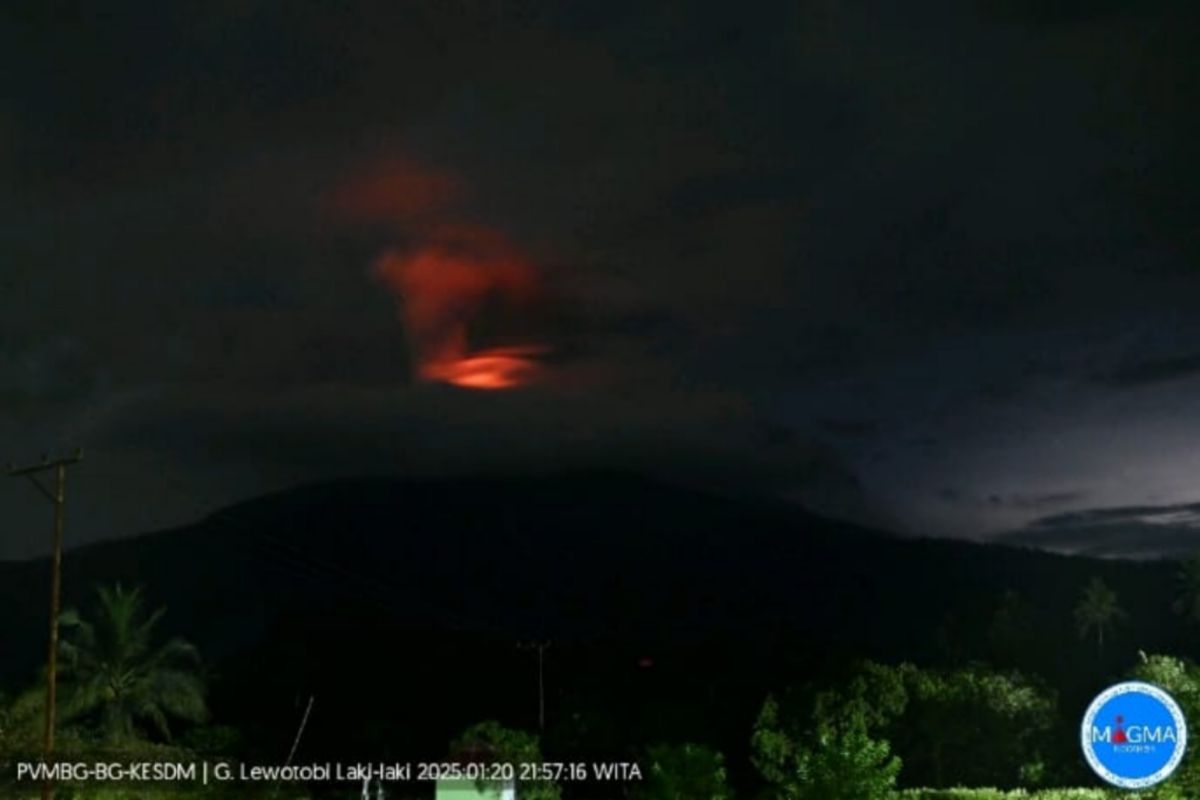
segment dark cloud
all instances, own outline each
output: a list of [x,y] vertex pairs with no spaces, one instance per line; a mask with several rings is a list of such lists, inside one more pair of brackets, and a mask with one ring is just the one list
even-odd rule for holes
[[792,432],[771,449],[757,447],[766,425],[742,399],[724,394],[672,396],[671,392],[628,387],[620,394],[532,388],[493,397],[439,386],[382,389],[313,384],[263,399],[218,389],[182,392],[165,388],[134,398],[98,417],[92,434],[100,446],[129,446],[150,451],[161,449],[221,460],[273,463],[280,469],[337,464],[374,471],[389,465],[413,472],[537,467],[547,462],[584,463],[594,455],[613,462],[638,458],[676,468],[708,450],[713,466],[732,456],[747,472],[731,471],[730,485],[788,484],[794,477],[824,470],[837,472],[836,458]]
[[868,420],[838,418],[818,420],[820,427],[831,435],[838,437],[859,438],[871,436],[878,431],[878,425]]
[[1200,373],[1200,354],[1191,354],[1184,356],[1150,359],[1119,368],[1108,374],[1101,376],[1101,380],[1114,386],[1127,387],[1134,387],[1194,377]]
[[[21,3],[4,8],[0,40],[14,76],[0,104],[0,404],[0,436],[16,458],[60,444],[93,446],[112,463],[80,523],[87,538],[179,518],[202,504],[177,499],[144,509],[131,491],[171,465],[212,504],[275,483],[353,468],[466,469],[508,452],[526,464],[600,459],[637,465],[694,461],[710,473],[742,471],[785,493],[802,477],[804,499],[859,514],[886,504],[900,527],[962,536],[1017,527],[1050,508],[1147,497],[1190,465],[1165,444],[1193,432],[1189,387],[1200,331],[1185,321],[1200,285],[1194,206],[1200,174],[1194,3],[955,2],[764,3],[732,13],[722,3],[387,2],[279,4],[240,0],[199,5],[135,2],[92,15]],[[384,180],[387,163],[452,180],[423,186],[465,220],[499,230],[542,268],[557,305],[546,329],[559,347],[542,392],[471,401],[413,385],[409,335],[397,321],[397,303],[367,274],[372,259],[418,235],[386,224],[397,195],[372,196],[352,221],[336,212],[337,189],[356,176]],[[1142,476],[1119,491],[1100,469],[1127,461],[1132,430],[1146,440]],[[714,398],[733,398],[730,431]]]
[[[1032,24],[1073,24],[1084,23],[1095,19],[1118,15],[1130,6],[1122,0],[981,0],[982,8],[1002,19]],[[1142,5],[1143,7],[1163,4],[1151,2]]]
[[95,387],[96,376],[85,345],[72,337],[59,336],[39,341],[31,341],[17,337],[5,338],[0,334],[0,404],[11,413],[45,403],[51,404],[75,401],[87,396]]
[[1078,491],[1061,491],[1034,495],[1018,493],[1004,494],[993,494],[986,497],[986,503],[992,506],[1000,506],[1024,511],[1035,510],[1040,511],[1069,505],[1077,504],[1087,496],[1086,492]]
[[1092,509],[1044,517],[1011,536],[1011,540],[1017,543],[1061,551],[1106,557],[1129,558],[1178,557],[1188,556],[1200,549],[1200,502],[1174,505]]
[[[491,398],[444,387],[380,389],[314,385],[263,399],[217,390],[182,392],[166,389],[135,397],[97,417],[90,436],[100,450],[128,450],[217,473],[250,476],[248,484],[217,483],[223,496],[230,498],[273,486],[334,476],[535,473],[600,466],[627,469],[740,494],[802,497],[819,510],[868,522],[876,516],[853,476],[847,472],[834,452],[793,432],[773,427],[738,397],[718,394],[700,395],[631,387],[618,394],[533,388]],[[762,447],[763,437],[774,430],[772,447]]]
[[1200,527],[1200,503],[1163,506],[1136,506],[1116,508],[1102,508],[1071,512],[1047,517],[1038,521],[1034,526],[1042,528],[1066,528],[1084,525],[1097,525],[1118,524],[1132,521],[1147,522],[1167,522],[1173,524],[1188,524]]

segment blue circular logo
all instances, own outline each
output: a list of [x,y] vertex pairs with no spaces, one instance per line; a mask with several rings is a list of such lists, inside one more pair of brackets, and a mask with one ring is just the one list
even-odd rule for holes
[[1187,726],[1181,709],[1171,696],[1157,686],[1142,682],[1125,682],[1111,687],[1096,697],[1087,710],[1081,727],[1081,742],[1085,758],[1096,774],[1112,785],[1129,789],[1141,789],[1163,782],[1173,773],[1183,758],[1187,741]]

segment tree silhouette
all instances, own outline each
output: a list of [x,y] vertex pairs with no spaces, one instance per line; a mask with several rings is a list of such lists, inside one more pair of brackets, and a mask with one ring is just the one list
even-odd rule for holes
[[139,738],[139,724],[146,724],[164,739],[170,739],[169,718],[200,723],[207,715],[199,658],[194,646],[177,638],[156,647],[153,634],[166,609],[147,613],[140,589],[126,590],[119,584],[111,588],[97,587],[97,615],[89,621],[71,609],[63,614],[61,622],[65,634],[61,646],[63,688],[65,692],[64,717],[96,720],[103,736],[110,741],[126,741]]
[[1075,608],[1074,613],[1077,630],[1082,640],[1094,635],[1097,643],[1098,653],[1102,654],[1106,635],[1111,633],[1114,628],[1127,615],[1120,606],[1115,592],[1100,577],[1094,577],[1084,589],[1081,597]]
[[1177,577],[1179,585],[1178,594],[1173,605],[1173,610],[1187,621],[1193,623],[1200,623],[1200,554],[1189,559],[1181,564]]
[[1037,649],[1032,645],[1034,632],[1034,614],[1032,606],[1016,591],[1011,589],[1004,592],[992,617],[988,632],[988,643],[994,662],[998,665],[1021,667],[1030,667],[1029,661]]

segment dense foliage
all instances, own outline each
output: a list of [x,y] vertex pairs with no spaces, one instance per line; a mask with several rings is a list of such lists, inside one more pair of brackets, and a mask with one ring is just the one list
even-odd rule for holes
[[722,754],[702,745],[691,744],[675,745],[660,744],[649,748],[643,760],[646,768],[646,773],[642,782],[636,785],[631,793],[632,800],[728,800],[732,797],[727,782],[726,771]]
[[1041,743],[1056,718],[1055,696],[1036,682],[1018,673],[999,673],[977,666],[944,672],[923,670],[907,664],[895,668],[903,686],[907,702],[903,710],[886,729],[905,765],[904,781],[909,785],[943,786],[966,785],[1034,786],[1042,781],[1046,768]]
[[[465,731],[450,745],[450,759],[471,762],[523,764],[539,764],[543,762],[540,744],[537,736],[528,732],[508,728],[495,721],[486,721],[472,726]],[[525,782],[517,780],[517,794],[524,800],[559,800],[562,790],[556,783],[549,781],[539,781]]]
[[951,788],[947,789],[913,789],[901,793],[900,800],[1113,800],[1118,795],[1099,789],[1082,789],[1078,788],[1052,789],[1030,792],[1023,790],[1008,791],[992,788]]
[[[1188,660],[1162,655],[1141,655],[1140,663],[1131,671],[1131,677],[1151,683],[1165,689],[1179,704],[1187,720],[1194,721],[1200,718],[1200,668]],[[1170,800],[1200,797],[1200,760],[1197,756],[1196,749],[1190,741],[1183,760],[1169,781],[1159,788],[1155,795],[1156,800]]]
[[776,698],[768,697],[757,720],[752,738],[753,763],[780,799],[791,800],[884,800],[892,795],[901,762],[892,755],[887,742],[872,735],[878,721],[862,694],[851,691],[844,695],[826,691],[813,698],[811,713],[804,717],[789,717],[783,713]]
[[830,796],[786,788],[792,784],[815,786],[827,779],[853,787],[859,796],[885,796],[899,776],[907,785],[1018,785],[1039,783],[1045,771],[1039,740],[1054,722],[1055,697],[1036,683],[1016,673],[999,673],[979,667],[945,671],[922,669],[910,664],[891,666],[867,663],[837,690],[792,690],[781,701],[769,697],[762,710],[751,742],[756,765],[767,782],[782,789],[783,796]]

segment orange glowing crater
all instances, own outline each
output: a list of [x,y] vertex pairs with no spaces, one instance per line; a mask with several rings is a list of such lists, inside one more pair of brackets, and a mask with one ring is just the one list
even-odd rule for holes
[[530,383],[536,379],[541,367],[538,358],[546,353],[546,348],[533,346],[484,349],[449,361],[430,362],[421,366],[421,376],[426,379],[448,383],[464,388],[483,390],[509,389]]

